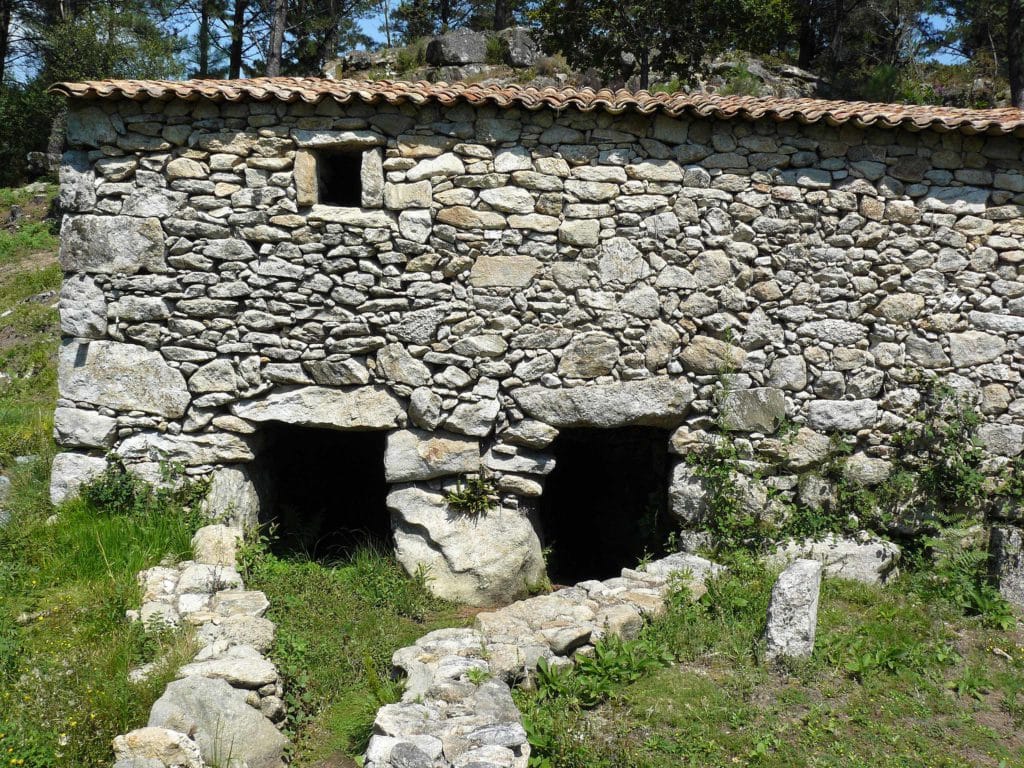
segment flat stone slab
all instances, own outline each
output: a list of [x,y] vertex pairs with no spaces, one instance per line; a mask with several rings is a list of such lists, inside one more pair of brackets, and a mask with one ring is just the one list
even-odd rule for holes
[[386,429],[402,426],[405,418],[405,409],[399,399],[381,387],[335,388],[310,386],[283,391],[277,391],[257,400],[244,401],[233,405],[231,410],[234,415],[255,422],[275,421],[293,425],[340,429]]
[[558,428],[575,427],[591,427],[646,426],[671,427],[679,425],[687,413],[694,398],[692,386],[686,380],[666,377],[660,377],[636,381],[556,389],[537,386],[524,387],[511,393],[519,406],[528,416]]
[[778,548],[774,556],[775,562],[786,563],[798,558],[815,560],[823,564],[825,575],[872,584],[883,584],[900,574],[897,567],[901,554],[900,548],[894,543],[874,537],[866,537],[861,540],[828,535],[819,540],[809,539],[802,541],[793,541]]
[[71,339],[62,344],[58,358],[58,381],[60,397],[120,411],[140,411],[176,419],[184,414],[191,398],[183,376],[177,369],[170,367],[159,353],[138,345],[109,341],[78,342]]
[[385,478],[389,483],[418,481],[449,475],[456,475],[477,472],[480,468],[480,446],[477,440],[447,433],[409,429],[390,433],[387,437],[384,460]]
[[134,274],[141,271],[162,272],[167,270],[164,254],[164,235],[160,220],[154,217],[80,215],[66,218],[61,230],[60,264],[65,272],[116,274]]
[[191,735],[199,747],[204,761],[210,765],[222,765],[237,761],[251,768],[283,768],[287,740],[260,712],[246,703],[246,692],[233,688],[226,680],[193,676],[170,683],[164,693],[153,706],[148,723],[149,727],[160,727]]

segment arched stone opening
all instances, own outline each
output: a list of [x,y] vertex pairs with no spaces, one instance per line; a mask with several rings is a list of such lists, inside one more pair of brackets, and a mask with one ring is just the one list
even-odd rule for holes
[[555,454],[556,468],[547,478],[543,495],[538,499],[537,514],[543,546],[548,549],[548,574],[553,583],[565,585],[588,579],[602,579],[617,575],[623,567],[634,567],[645,554],[656,556],[663,554],[666,541],[673,528],[667,502],[671,464],[668,452],[669,430],[649,427],[624,427],[607,429],[582,428],[564,429],[548,450]]
[[262,521],[276,526],[276,548],[287,551],[299,551],[322,561],[341,558],[362,546],[392,547],[390,519],[385,502],[387,491],[383,461],[386,431],[346,431],[298,426],[270,421],[263,428],[263,444],[256,470],[259,479]]

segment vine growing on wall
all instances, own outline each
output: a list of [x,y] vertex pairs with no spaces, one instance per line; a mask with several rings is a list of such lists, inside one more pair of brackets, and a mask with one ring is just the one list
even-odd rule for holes
[[884,482],[870,487],[848,477],[844,469],[857,443],[853,436],[833,435],[828,459],[818,472],[827,485],[827,497],[819,504],[808,504],[799,497],[768,487],[768,503],[758,506],[745,499],[740,477],[745,474],[757,483],[778,472],[773,464],[752,473],[743,468],[735,442],[722,432],[705,448],[684,457],[704,486],[706,509],[702,525],[723,549],[765,550],[785,539],[820,538],[828,534],[848,535],[864,528],[885,534],[901,523],[912,521],[914,528],[929,531],[979,520],[995,505],[1024,502],[1024,460],[1011,461],[997,477],[984,471],[986,458],[977,434],[983,418],[969,399],[934,378],[923,382],[921,403],[891,440],[891,472]]

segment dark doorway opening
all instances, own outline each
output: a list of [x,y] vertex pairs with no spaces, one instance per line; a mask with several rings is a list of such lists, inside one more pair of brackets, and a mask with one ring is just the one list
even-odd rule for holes
[[668,511],[668,484],[669,478],[668,431],[649,427],[627,427],[615,429],[571,429],[562,431],[552,446],[557,465],[547,480],[537,508],[543,544],[548,549],[548,576],[555,584],[567,585],[588,579],[603,579],[618,575],[622,567],[634,567],[644,555],[662,555],[672,527]]
[[384,476],[385,432],[354,432],[309,428],[273,423],[266,426],[263,452],[260,457],[260,473],[263,486],[262,508],[267,521],[275,525],[277,535],[274,549],[278,552],[299,552],[320,560],[340,559],[364,546],[390,546],[390,521],[386,506],[387,485]]

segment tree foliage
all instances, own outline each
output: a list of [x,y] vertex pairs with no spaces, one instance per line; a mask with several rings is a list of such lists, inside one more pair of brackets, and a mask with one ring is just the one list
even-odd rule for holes
[[567,0],[543,0],[533,15],[548,36],[548,44],[559,49],[574,67],[597,69],[606,79],[615,79],[635,70],[642,88],[648,87],[652,70],[686,81],[692,80],[707,58],[731,47],[759,50],[786,39],[792,23],[792,9],[788,0]]

